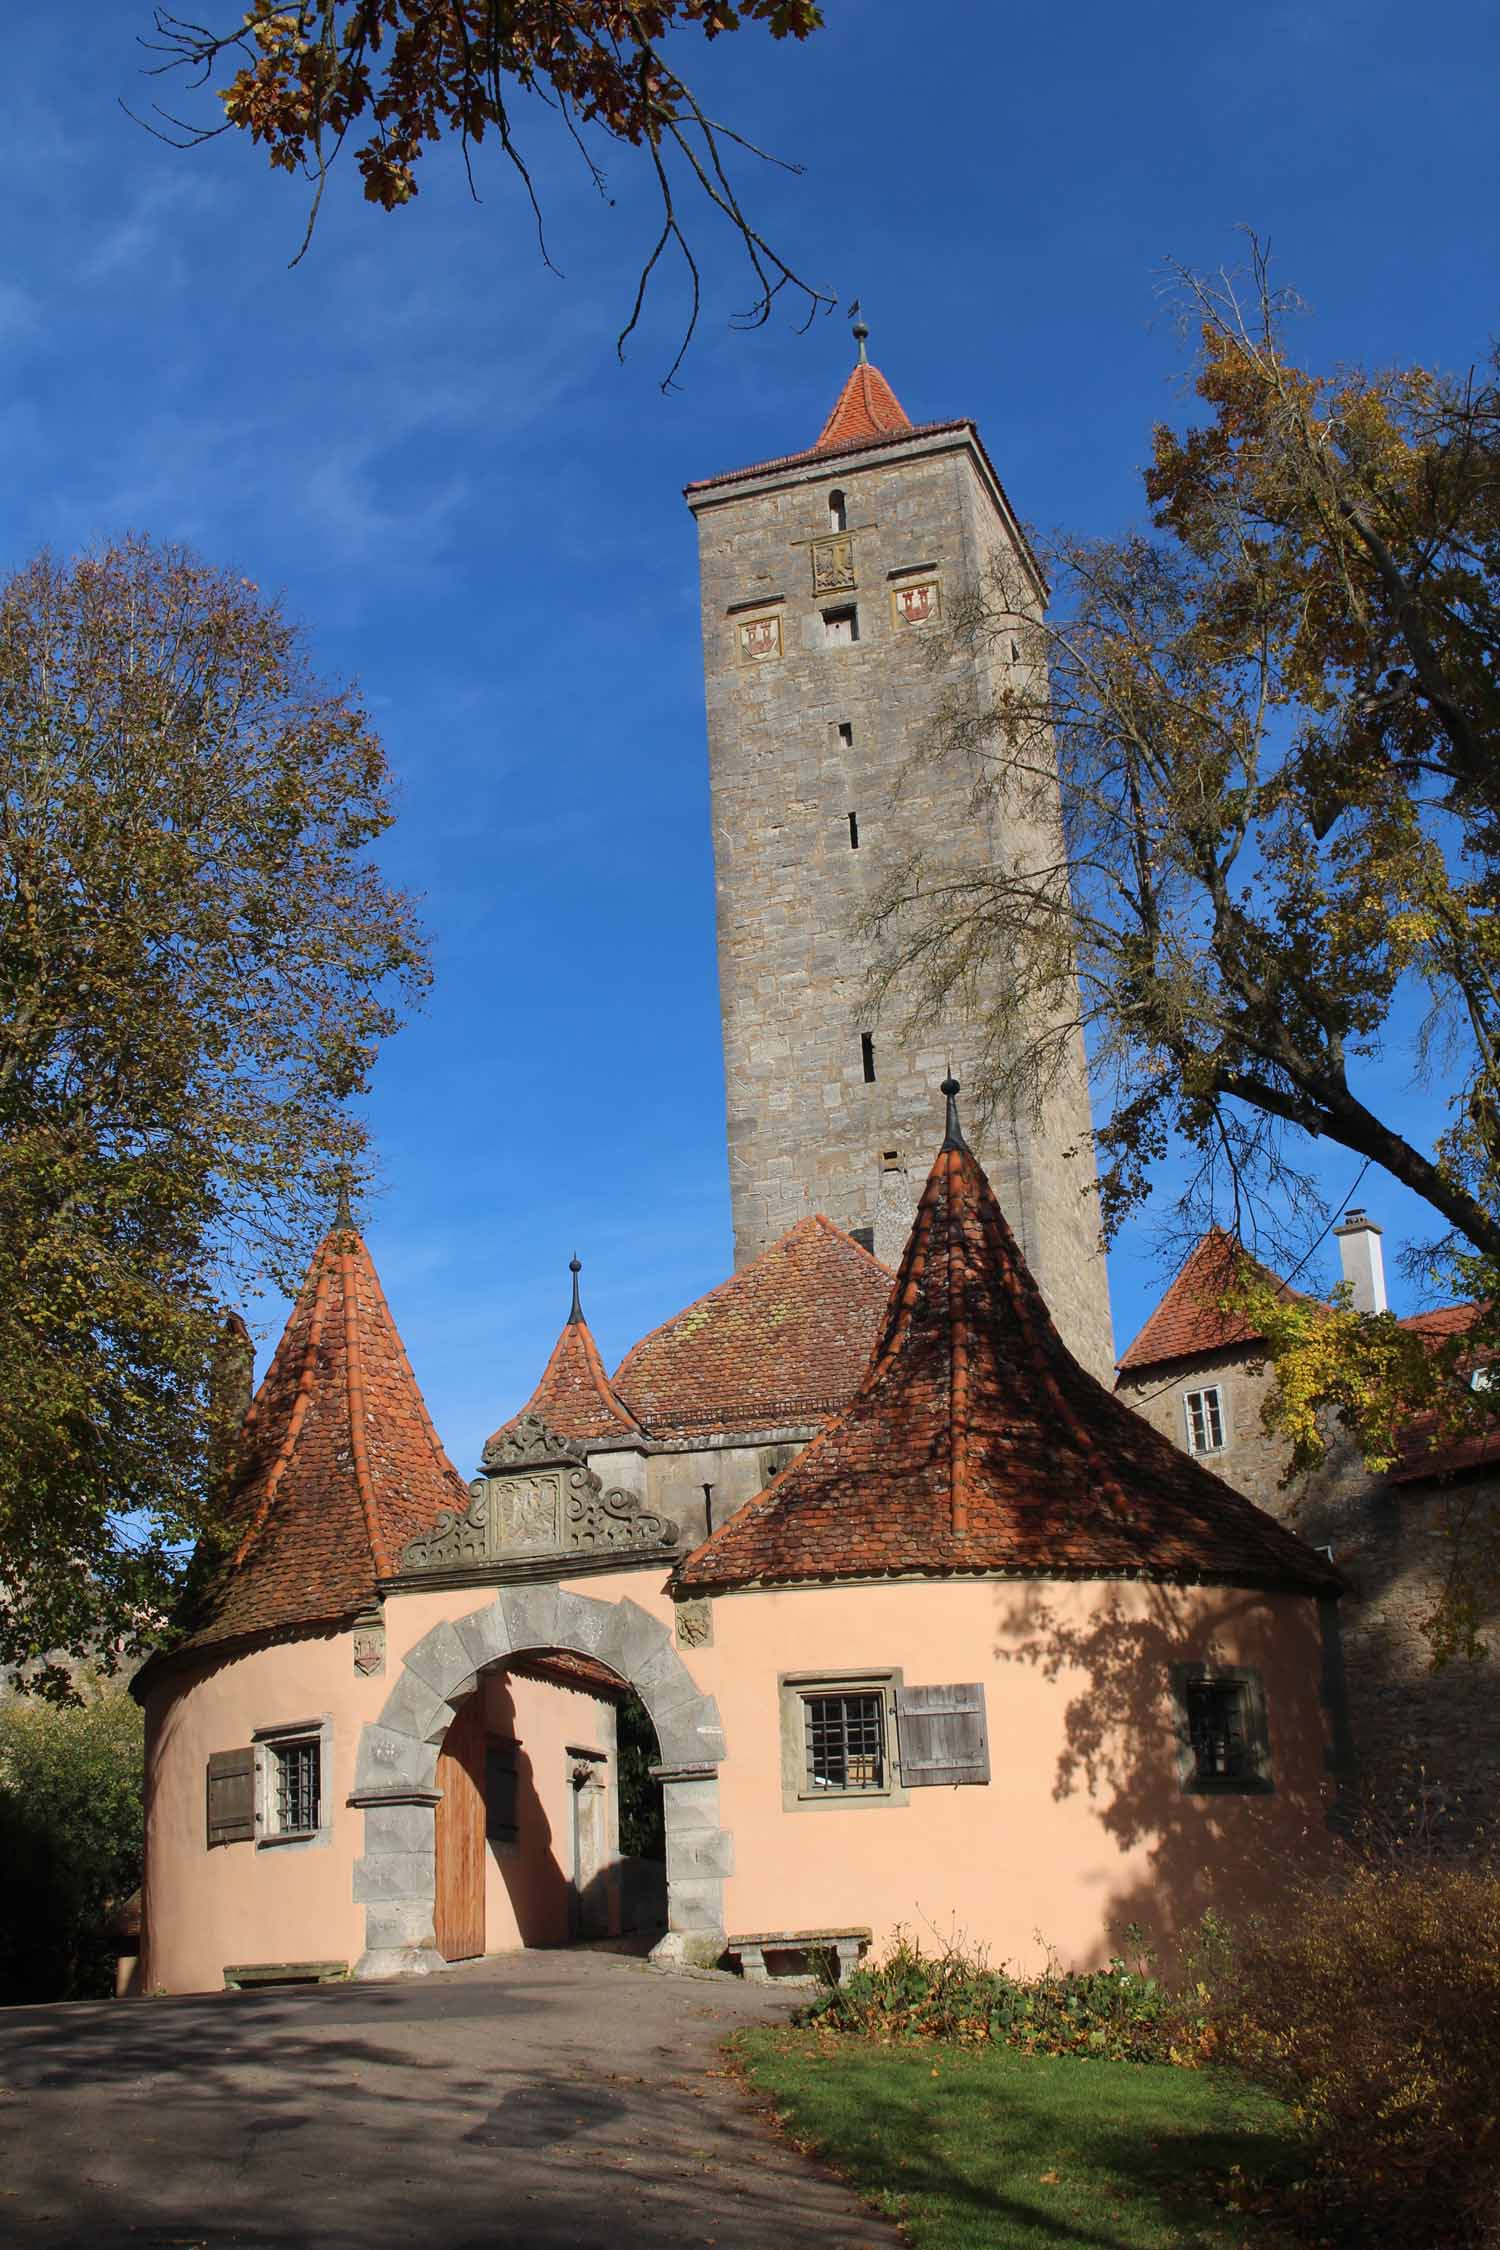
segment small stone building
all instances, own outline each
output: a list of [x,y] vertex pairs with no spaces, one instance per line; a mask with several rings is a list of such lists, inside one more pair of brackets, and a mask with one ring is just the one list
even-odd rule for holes
[[230,1492],[229,1534],[185,1639],[137,1679],[149,1720],[144,1989],[182,1991],[284,1975],[413,1973],[482,1952],[612,1933],[621,1921],[614,1711],[632,1689],[651,1715],[665,1810],[668,1960],[760,1959],[777,1943],[887,1944],[899,1928],[964,1938],[1020,1964],[1036,1961],[1038,1934],[1072,1963],[1100,1961],[1133,1920],[1169,1941],[1207,1905],[1266,1899],[1323,1838],[1340,1744],[1333,1569],[1304,1543],[1173,1446],[1085,1372],[1060,1339],[977,1160],[964,1145],[950,1097],[949,1125],[894,1279],[831,1225],[804,1224],[605,1374],[577,1298],[534,1398],[487,1445],[483,1474],[466,1487],[440,1447],[358,1231],[340,1222],[321,1245],[243,1432]]
[[[1377,1799],[1393,1803],[1419,1784],[1454,1834],[1493,1824],[1500,1807],[1500,1673],[1495,1655],[1480,1661],[1454,1660],[1435,1670],[1424,1628],[1454,1563],[1454,1533],[1462,1528],[1472,1554],[1482,1550],[1485,1523],[1500,1520],[1500,1423],[1455,1445],[1438,1444],[1430,1421],[1404,1431],[1399,1462],[1385,1475],[1371,1475],[1346,1431],[1330,1427],[1327,1460],[1314,1472],[1291,1477],[1289,1444],[1262,1417],[1273,1384],[1262,1338],[1223,1306],[1245,1254],[1231,1235],[1216,1227],[1198,1242],[1118,1365],[1117,1394],[1156,1429],[1333,1560],[1348,1586],[1341,1612],[1352,1734],[1364,1780]],[[1351,1211],[1336,1232],[1354,1304],[1367,1311],[1387,1310],[1379,1231],[1362,1212]],[[1409,1316],[1400,1325],[1435,1340],[1465,1332],[1476,1308],[1456,1304]],[[1487,1620],[1496,1649],[1500,1611]]]

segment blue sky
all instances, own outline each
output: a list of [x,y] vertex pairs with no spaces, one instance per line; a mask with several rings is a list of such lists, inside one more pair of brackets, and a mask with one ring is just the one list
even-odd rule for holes
[[[844,318],[734,333],[745,291],[725,237],[697,228],[709,280],[703,325],[673,397],[659,394],[684,308],[674,281],[659,289],[622,370],[612,349],[652,221],[648,197],[623,156],[602,204],[546,111],[520,119],[562,280],[540,266],[527,214],[501,164],[482,160],[476,207],[454,161],[434,156],[418,202],[390,218],[363,205],[352,170],[332,187],[312,250],[293,271],[305,195],[235,137],[180,155],[147,138],[116,105],[151,101],[134,42],[146,0],[75,0],[67,9],[27,10],[7,29],[0,330],[5,562],[135,529],[186,542],[285,596],[325,673],[359,679],[399,776],[402,814],[386,855],[393,874],[423,895],[438,968],[432,1003],[382,1057],[370,1107],[384,1182],[366,1230],[437,1423],[460,1467],[530,1389],[567,1306],[567,1257],[583,1256],[585,1303],[607,1359],[725,1274],[730,1260],[694,539],[679,488],[691,478],[811,443],[850,362]],[[801,49],[742,34],[703,55],[698,81],[723,115],[806,168],[801,178],[748,166],[743,185],[762,226],[809,278],[864,302],[875,355],[915,419],[974,415],[1018,508],[1032,523],[1110,533],[1137,519],[1152,419],[1179,410],[1182,345],[1159,293],[1164,258],[1210,267],[1239,257],[1238,224],[1254,225],[1306,299],[1309,357],[1467,366],[1494,331],[1500,204],[1494,193],[1500,18],[1471,1],[1123,9],[1086,0],[1064,10],[827,0],[828,30]],[[1162,1279],[1149,1221],[1111,1261],[1117,1341],[1130,1337]],[[1423,1132],[1429,1103],[1392,1052],[1377,1089]],[[1421,1215],[1375,1174],[1360,1196],[1400,1240]],[[1338,1197],[1358,1167],[1337,1154],[1326,1177]]]

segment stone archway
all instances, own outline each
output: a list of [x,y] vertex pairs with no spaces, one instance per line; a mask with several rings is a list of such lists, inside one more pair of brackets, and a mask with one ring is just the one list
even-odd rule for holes
[[423,1973],[439,1965],[434,1942],[436,1769],[439,1750],[455,1710],[474,1689],[480,1672],[527,1653],[560,1648],[595,1658],[635,1688],[650,1715],[658,1737],[667,1852],[668,1930],[652,1958],[673,1963],[711,1964],[722,1954],[725,1938],[722,1879],[732,1871],[732,1839],[719,1823],[718,1766],[726,1751],[716,1701],[699,1690],[678,1655],[668,1628],[628,1598],[611,1604],[550,1586],[508,1586],[463,1619],[437,1624],[412,1648],[377,1720],[362,1728],[351,1805],[365,1812],[365,1850],[354,1871],[354,1896],[366,1909],[366,1947],[355,1971],[361,1978]]

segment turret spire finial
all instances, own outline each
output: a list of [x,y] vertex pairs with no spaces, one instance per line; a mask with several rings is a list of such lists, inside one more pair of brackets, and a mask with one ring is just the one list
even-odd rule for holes
[[338,1174],[334,1223],[335,1228],[347,1232],[354,1231],[351,1197],[350,1178],[347,1168],[341,1167]]
[[579,1278],[581,1270],[581,1261],[577,1258],[576,1251],[570,1261],[569,1269],[572,1276],[572,1299],[570,1312],[568,1318],[569,1325],[581,1325],[583,1321],[580,1293]]
[[860,301],[856,299],[850,303],[849,314],[853,324],[852,332],[858,347],[858,359],[860,364],[868,364],[867,342],[869,333],[868,326],[862,318]]
[[960,1082],[950,1072],[942,1082],[940,1089],[946,1097],[947,1107],[945,1136],[943,1144],[944,1149],[963,1149],[967,1147],[960,1123],[956,1098],[961,1090]]

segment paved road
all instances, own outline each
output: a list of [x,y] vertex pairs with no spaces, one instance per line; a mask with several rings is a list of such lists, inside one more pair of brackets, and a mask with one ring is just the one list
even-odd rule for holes
[[726,1977],[669,1977],[632,1958],[593,1952],[533,1952],[476,1963],[418,1982],[0,2011],[0,2242],[27,2250],[205,2250],[506,2250],[522,2245],[637,2250],[712,2244],[718,2250],[887,2250],[897,2235],[861,2210],[840,2184],[777,2144],[723,2076],[717,2048],[736,2025],[786,2014],[788,1997]]

